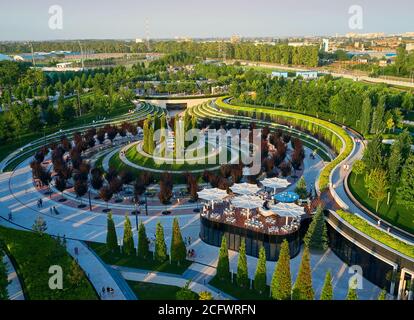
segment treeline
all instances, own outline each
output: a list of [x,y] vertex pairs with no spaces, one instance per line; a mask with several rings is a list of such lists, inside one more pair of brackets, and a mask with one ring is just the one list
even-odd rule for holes
[[[99,53],[144,53],[150,51],[154,52],[167,53],[184,52],[206,58],[218,58],[237,59],[267,62],[285,64],[303,65],[311,67],[318,66],[318,58],[319,46],[305,46],[293,47],[286,44],[266,45],[257,45],[250,42],[246,42],[234,44],[227,42],[203,42],[151,41],[149,48],[146,43],[138,43],[115,40],[89,40],[82,42],[83,50]],[[33,42],[33,46],[35,50],[44,52],[64,50],[69,51],[79,52],[80,48],[77,41],[60,41],[56,42]],[[7,53],[24,53],[31,52],[31,48],[29,43],[15,42],[8,42],[6,43],[0,43],[0,52]]]
[[276,79],[271,79],[262,74],[249,72],[245,74],[245,77],[233,82],[230,87],[230,94],[235,97],[238,102],[265,106],[283,108],[308,114],[349,125],[365,134],[375,134],[380,132],[391,131],[402,124],[402,110],[413,110],[414,102],[413,95],[409,92],[403,92],[387,88],[383,86],[374,86],[361,83],[354,83],[344,80],[334,80],[330,75],[312,81]]
[[303,65],[315,68],[318,64],[318,54],[319,48],[316,46],[307,46],[293,47],[286,44],[268,45],[256,45],[253,43],[240,43],[236,44],[221,42],[185,42],[168,41],[164,42],[158,42],[153,45],[153,49],[158,52],[169,53],[182,51],[207,58],[221,58],[246,60],[285,64]]

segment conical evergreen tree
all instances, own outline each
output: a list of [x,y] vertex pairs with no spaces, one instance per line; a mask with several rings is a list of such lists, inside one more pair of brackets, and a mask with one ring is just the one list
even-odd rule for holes
[[225,236],[223,234],[221,246],[220,248],[216,276],[221,280],[225,280],[229,281],[230,279],[230,273],[229,260],[228,253],[227,240]]
[[320,300],[332,300],[333,298],[332,278],[331,275],[330,271],[329,270],[326,274],[324,283],[320,298]]
[[138,251],[137,253],[138,257],[144,258],[145,259],[149,257],[149,242],[146,234],[145,225],[141,222],[139,223],[138,232]]
[[282,243],[278,261],[277,262],[273,275],[271,285],[271,295],[273,299],[280,300],[291,300],[291,284],[290,261],[289,243],[285,240]]
[[293,288],[292,295],[292,299],[297,300],[314,300],[314,291],[312,285],[312,275],[310,263],[310,255],[308,247],[305,246],[303,253],[301,262],[298,274]]
[[328,243],[327,230],[326,226],[323,212],[323,208],[319,205],[315,214],[306,234],[304,238],[305,245],[312,250],[326,250],[328,246],[327,243]]
[[301,199],[306,199],[306,198],[308,194],[306,182],[304,178],[304,176],[302,176],[297,183],[295,190],[296,194],[297,193]]
[[386,300],[387,292],[385,289],[383,289],[378,296],[377,300]]
[[258,259],[256,271],[254,281],[254,289],[260,293],[261,293],[265,292],[266,288],[266,254],[265,249],[263,246],[260,248],[259,255],[259,259]]
[[129,217],[126,215],[125,216],[124,228],[123,243],[122,250],[123,254],[128,255],[135,255],[135,250],[133,236],[131,224]]
[[348,292],[346,298],[346,300],[358,300],[358,296],[356,290],[356,289],[349,287]]
[[249,287],[249,282],[247,264],[246,249],[245,245],[245,241],[244,238],[241,242],[239,250],[238,264],[237,269],[237,284],[242,287],[247,288]]
[[167,247],[165,241],[163,228],[160,222],[158,221],[156,226],[155,245],[155,249],[154,256],[156,261],[162,262],[166,261],[168,257],[167,254]]
[[186,246],[185,246],[177,218],[174,218],[173,223],[173,230],[171,244],[170,252],[171,256],[171,262],[176,263],[179,265],[181,263],[185,260],[186,256]]
[[108,249],[112,252],[118,251],[118,243],[115,226],[112,216],[112,212],[110,211],[107,216],[107,229],[106,242]]

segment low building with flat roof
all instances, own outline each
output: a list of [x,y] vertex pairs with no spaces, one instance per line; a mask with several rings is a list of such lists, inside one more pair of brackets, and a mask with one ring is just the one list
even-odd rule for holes
[[318,75],[316,71],[300,71],[296,72],[296,77],[302,76],[301,77],[304,79],[315,79],[319,76]]
[[277,77],[278,78],[288,78],[288,72],[284,72],[274,71],[271,73],[271,77],[273,78]]

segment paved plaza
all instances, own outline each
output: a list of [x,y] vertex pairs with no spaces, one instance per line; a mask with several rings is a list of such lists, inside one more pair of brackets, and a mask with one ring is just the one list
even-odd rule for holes
[[[41,215],[47,223],[47,230],[48,234],[64,236],[68,239],[68,252],[77,259],[98,292],[102,286],[112,286],[115,290],[115,294],[105,299],[124,299],[128,298],[128,293],[108,269],[81,241],[106,242],[106,213],[90,211],[79,209],[75,206],[69,206],[42,195],[33,185],[31,171],[28,165],[30,158],[18,166],[14,172],[0,174],[0,197],[1,209],[0,222],[3,226],[30,229],[36,217]],[[142,215],[137,218],[145,223],[148,238],[154,238],[156,222],[161,221],[164,227],[167,245],[171,241],[172,219],[178,217],[183,237],[191,237],[192,241],[190,247],[195,250],[194,264],[178,279],[167,276],[163,278],[154,277],[163,281],[158,283],[182,284],[185,279],[192,279],[198,291],[214,276],[218,255],[218,248],[206,244],[199,239],[200,222],[198,214],[177,214],[173,216]],[[348,267],[329,249],[324,255],[312,255],[311,260],[313,280],[317,298],[319,296],[327,269],[332,271],[335,299],[344,299],[347,293],[349,276]],[[313,185],[323,165],[323,161],[318,157],[313,161],[309,156],[310,151],[306,149],[304,177],[308,185]],[[361,299],[374,299],[381,290],[365,280],[362,289],[357,293]],[[133,279],[149,281],[155,278],[143,277],[142,270],[129,270],[130,274],[121,269],[121,274],[127,279]],[[113,216],[118,235],[118,239],[122,239],[124,218],[122,214]],[[247,256],[249,275],[253,279],[258,258]],[[237,269],[237,252],[230,251],[230,268],[234,273]],[[301,254],[291,260],[292,275],[296,275],[298,270],[301,258]],[[267,280],[269,284],[276,263],[268,261],[267,266]],[[56,215],[50,213],[50,206],[55,206],[60,214]],[[37,200],[43,196],[43,208],[37,208]],[[136,242],[136,226],[134,216],[132,219],[134,237]],[[80,247],[79,256],[74,256],[74,246]],[[12,224],[8,220],[8,215],[11,210],[13,218]],[[294,184],[287,189],[293,191]],[[208,291],[214,290],[209,287]]]

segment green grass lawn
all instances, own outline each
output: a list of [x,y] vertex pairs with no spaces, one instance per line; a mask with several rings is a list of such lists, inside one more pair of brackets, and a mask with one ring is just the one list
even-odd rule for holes
[[227,281],[223,281],[215,277],[208,283],[218,289],[224,292],[237,299],[244,300],[272,300],[269,296],[269,286],[265,293],[261,294],[255,290],[242,288],[233,283]]
[[[40,236],[36,233],[0,227],[0,241],[4,244],[6,252],[10,255],[17,270],[18,275],[21,282],[26,299],[33,300],[94,300],[98,299],[97,294],[84,274],[77,287],[69,282],[70,266],[73,260],[64,248],[58,244],[56,240],[47,235]],[[62,267],[63,271],[63,289],[51,290],[48,285],[49,279],[52,275],[48,272],[51,265],[57,265]]]
[[[208,159],[203,160],[207,163],[201,164],[184,162],[183,164],[177,163],[174,159],[174,163],[168,164],[170,163],[156,163],[153,158],[147,157],[139,152],[137,150],[136,145],[135,145],[128,149],[125,155],[128,160],[141,166],[159,170],[176,171],[180,170],[181,171],[191,170],[206,169],[213,167],[217,167],[219,165],[217,161],[213,164],[208,164]],[[230,158],[231,154],[232,153],[228,152],[226,157]],[[206,157],[208,155],[208,150],[205,153]],[[215,159],[218,160],[216,156]]]
[[[109,166],[114,168],[119,171],[124,169],[130,171],[134,177],[135,178],[139,176],[145,170],[142,170],[135,168],[129,166],[122,162],[119,157],[119,153],[116,153],[109,161]],[[172,173],[172,177],[174,185],[175,184],[185,184],[186,182],[186,177],[181,173]],[[161,176],[161,173],[154,172],[150,172],[153,177],[158,182]],[[193,174],[196,179],[197,179],[198,183],[202,183],[202,172],[195,174]],[[217,170],[213,170],[211,171],[216,173],[219,171]],[[101,166],[102,164],[102,159],[101,161]],[[164,170],[167,171],[169,170]]]
[[[390,199],[390,203],[388,206],[386,199],[381,202],[380,203],[378,212],[376,214],[386,221],[387,221],[400,228],[414,234],[414,216],[413,211],[408,209],[405,207],[398,204],[396,200],[395,194],[393,194]],[[355,175],[351,172],[348,182],[349,188],[352,193],[356,199],[371,211],[375,213],[376,201],[369,198],[364,184],[364,175],[358,175],[355,181]]]
[[[139,300],[176,300],[176,293],[182,288],[175,286],[165,285],[145,282],[127,281],[128,284],[135,294]],[[194,298],[198,300],[198,295],[194,292]]]
[[139,258],[136,256],[126,256],[119,253],[111,253],[107,248],[106,244],[93,242],[89,242],[90,248],[94,250],[99,257],[107,264],[141,269],[170,273],[177,274],[181,274],[191,265],[192,261],[186,261],[179,266],[175,264],[170,264],[168,260],[165,262],[161,263],[150,258],[146,259]]

